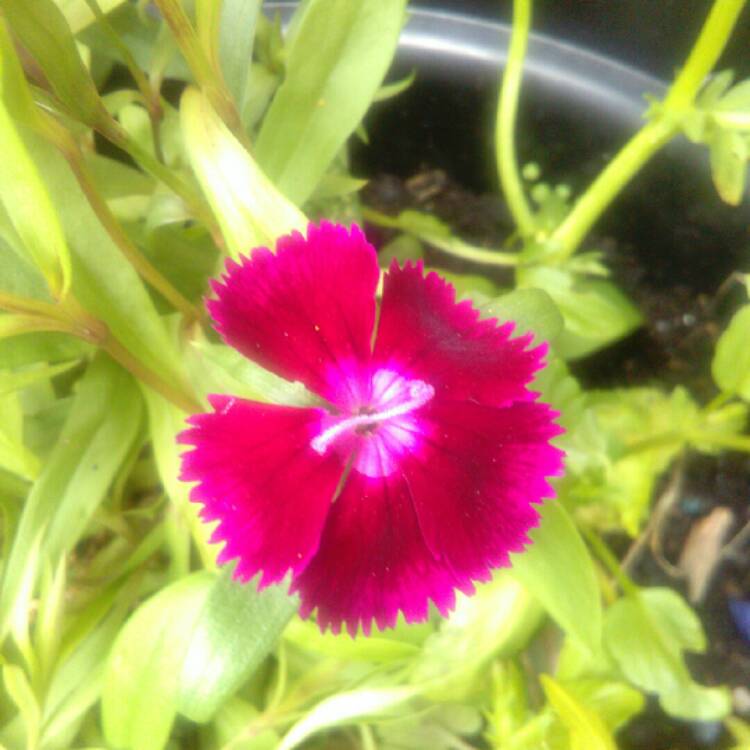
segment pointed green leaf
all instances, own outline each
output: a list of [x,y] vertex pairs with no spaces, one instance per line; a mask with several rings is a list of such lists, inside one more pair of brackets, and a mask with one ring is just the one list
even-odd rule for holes
[[135,750],[160,750],[165,747],[176,712],[181,670],[193,630],[213,583],[214,575],[201,571],[182,579],[160,591],[139,608],[128,621],[115,642],[107,665],[102,696],[102,722],[107,742],[114,747]]
[[274,246],[276,238],[295,229],[304,231],[307,223],[304,216],[274,187],[242,145],[232,135],[201,92],[189,87],[183,95],[181,105],[181,118],[186,147],[192,166],[219,223],[230,255],[235,258],[259,245]]
[[736,131],[720,128],[713,133],[709,146],[712,177],[716,188],[722,200],[731,205],[738,205],[743,197],[747,173],[748,145],[746,138]]
[[257,592],[255,581],[244,585],[233,580],[229,571],[225,571],[214,583],[194,628],[181,670],[177,700],[177,710],[194,721],[207,722],[227,699],[231,697],[270,653],[287,623],[299,606],[298,598],[289,595],[284,585],[271,586]]
[[4,0],[3,11],[15,34],[40,66],[56,94],[66,107],[84,122],[90,125],[109,119],[93,81],[80,56],[73,35],[65,17],[53,0],[35,0],[31,3],[24,0]]
[[303,205],[340,149],[362,120],[379,87],[392,60],[405,15],[405,0],[311,0],[300,7],[297,25],[287,50],[286,75],[264,120],[257,142],[257,161],[283,193],[297,205]]
[[727,328],[720,337],[717,343],[711,368],[713,377],[716,383],[723,392],[730,394],[737,394],[746,400],[750,401],[750,341],[750,305],[745,305],[735,313]]
[[724,718],[732,706],[727,689],[704,687],[694,682],[681,654],[685,650],[702,652],[705,648],[705,637],[698,617],[675,591],[664,588],[652,588],[641,590],[618,601],[608,610],[604,629],[606,648],[615,660],[626,679],[643,690],[657,693],[662,706],[667,713],[684,719],[712,721]]
[[530,533],[532,544],[525,552],[512,555],[512,569],[515,575],[541,603],[556,622],[588,652],[596,652],[600,649],[602,626],[602,610],[596,572],[590,555],[574,523],[561,503],[555,500],[548,500],[541,509],[542,519],[540,525]]
[[69,415],[61,434],[26,502],[5,568],[0,591],[0,636],[6,632],[8,614],[12,609],[21,587],[32,540],[43,533],[42,558],[55,566],[59,557],[75,545],[94,511],[105,495],[121,463],[133,442],[140,420],[141,409],[139,393],[130,375],[103,356],[94,361],[80,383]]

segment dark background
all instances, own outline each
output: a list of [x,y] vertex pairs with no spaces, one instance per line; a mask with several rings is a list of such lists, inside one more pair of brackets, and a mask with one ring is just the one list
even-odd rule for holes
[[[632,64],[648,72],[667,80],[673,77],[675,67],[684,61],[712,5],[711,0],[537,0],[534,4],[533,30],[584,45]],[[509,22],[512,14],[512,0],[411,0],[411,5],[449,10]],[[727,51],[718,66],[734,68],[739,77],[750,77],[750,5],[744,10]]]

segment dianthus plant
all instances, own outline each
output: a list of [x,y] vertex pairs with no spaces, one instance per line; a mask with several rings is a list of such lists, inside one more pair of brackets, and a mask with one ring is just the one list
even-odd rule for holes
[[526,386],[543,363],[546,345],[531,347],[531,334],[513,337],[514,323],[480,319],[470,301],[456,302],[454,288],[433,272],[425,275],[421,263],[392,264],[384,277],[381,303],[375,299],[380,274],[375,251],[357,226],[351,228],[325,223],[278,239],[275,253],[259,247],[238,263],[230,261],[207,306],[223,339],[249,358],[286,379],[302,382],[318,401],[305,408],[249,401],[229,395],[211,395],[212,412],[193,416],[180,440],[193,448],[183,455],[182,479],[197,482],[191,497],[203,505],[203,519],[218,522],[212,539],[225,543],[219,561],[237,560],[234,576],[247,581],[258,574],[261,588],[291,575],[291,590],[299,592],[303,617],[316,610],[319,627],[369,632],[373,619],[380,628],[394,625],[400,611],[409,622],[426,619],[431,600],[442,614],[453,608],[456,589],[470,594],[474,582],[488,580],[492,568],[509,564],[509,553],[522,550],[539,518],[536,504],[553,494],[546,478],[561,471],[561,452],[548,442],[561,431],[554,422],[555,413]]

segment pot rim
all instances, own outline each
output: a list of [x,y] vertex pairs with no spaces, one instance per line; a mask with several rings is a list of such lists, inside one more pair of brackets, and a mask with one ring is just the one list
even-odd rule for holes
[[[586,102],[617,120],[636,123],[642,120],[646,105],[644,93],[662,97],[667,88],[665,82],[635,67],[570,42],[560,41],[547,35],[531,32],[524,68],[524,76],[527,80],[581,102]],[[468,68],[497,76],[506,62],[511,32],[510,24],[454,12],[424,8],[410,8],[399,42],[400,58],[410,64],[421,66],[447,67],[453,75],[465,74]],[[297,3],[293,0],[272,0],[262,5],[263,10],[280,13],[283,25],[287,24]]]

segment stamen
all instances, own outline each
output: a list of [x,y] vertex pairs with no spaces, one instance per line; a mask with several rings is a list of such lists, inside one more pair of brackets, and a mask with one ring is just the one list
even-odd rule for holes
[[311,440],[311,447],[318,453],[323,455],[334,441],[341,435],[361,427],[372,427],[391,419],[408,413],[424,405],[432,399],[435,392],[432,385],[419,380],[410,381],[405,394],[409,397],[402,402],[388,409],[344,418],[329,427]]

